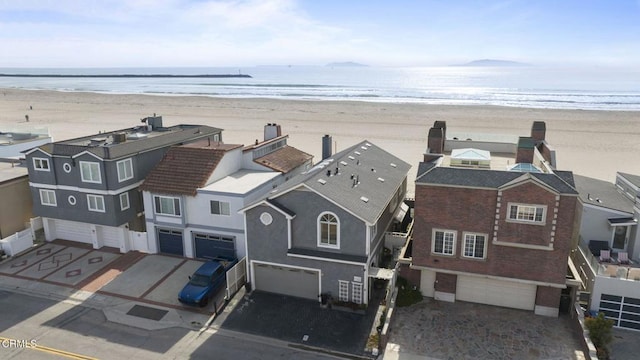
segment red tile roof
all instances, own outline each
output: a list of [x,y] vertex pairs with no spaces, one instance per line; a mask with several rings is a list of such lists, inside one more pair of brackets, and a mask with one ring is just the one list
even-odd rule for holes
[[186,195],[195,196],[198,188],[204,187],[209,178],[226,152],[235,148],[241,147],[243,145],[233,145],[217,143],[208,146],[208,141],[203,141],[170,148],[158,165],[150,172],[143,183],[140,187],[141,190],[156,193],[174,195]]
[[287,145],[264,156],[254,159],[255,162],[276,171],[287,173],[312,159],[312,155],[309,154],[290,146]]

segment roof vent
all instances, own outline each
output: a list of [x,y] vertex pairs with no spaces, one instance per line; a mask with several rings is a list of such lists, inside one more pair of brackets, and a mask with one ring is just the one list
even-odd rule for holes
[[361,200],[366,203],[368,203],[369,199],[367,197],[363,196],[359,198],[361,199],[359,200]]
[[347,157],[351,160],[355,160],[355,157],[354,157],[350,155]]
[[395,168],[398,166],[394,163],[390,163],[390,166],[394,168]]
[[365,146],[361,146],[361,149],[365,150],[369,149]]
[[369,147],[373,146],[369,143],[366,143],[364,144],[368,147]]
[[340,164],[344,165],[342,166],[347,166],[348,165],[347,162],[343,161],[341,161]]
[[327,184],[326,183],[326,180],[322,179],[318,179],[317,182],[323,185]]
[[385,181],[384,178],[378,177],[378,179],[377,180],[381,182],[384,182]]
[[357,155],[361,155],[362,154],[358,151],[353,152]]

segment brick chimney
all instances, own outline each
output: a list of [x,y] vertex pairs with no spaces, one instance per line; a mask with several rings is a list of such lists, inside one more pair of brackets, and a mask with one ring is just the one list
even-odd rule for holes
[[519,137],[516,156],[516,163],[527,163],[531,164],[533,161],[535,143],[535,139],[531,137]]
[[267,141],[280,136],[282,135],[281,130],[281,126],[275,123],[268,123],[264,128],[264,141]]
[[432,127],[429,131],[428,136],[427,153],[432,154],[442,154],[444,150],[444,129]]
[[532,127],[531,132],[531,136],[534,140],[539,141],[545,140],[546,130],[546,125],[544,121],[534,121]]

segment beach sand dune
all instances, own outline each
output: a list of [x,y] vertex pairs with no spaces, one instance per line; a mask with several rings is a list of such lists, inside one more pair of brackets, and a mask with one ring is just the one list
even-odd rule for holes
[[[445,120],[449,131],[476,133],[528,135],[533,121],[545,121],[547,126],[547,140],[557,151],[558,168],[609,181],[614,181],[616,170],[640,175],[640,112],[537,109],[485,106],[462,106],[336,101],[319,101],[215,98],[200,96],[173,96],[129,95],[2,89],[0,97],[0,131],[8,129],[15,125],[47,126],[56,141],[140,125],[140,119],[155,114],[162,115],[165,125],[186,124],[202,124],[222,128],[224,142],[249,144],[263,137],[263,125],[274,122],[282,125],[283,132],[290,135],[289,143],[313,155],[318,162],[321,154],[321,136],[331,134],[338,151],[364,139],[371,141],[411,164],[413,168],[409,182],[411,192],[416,169],[426,147],[426,138],[428,130],[435,120]],[[29,115],[29,124],[25,119],[25,115]]]

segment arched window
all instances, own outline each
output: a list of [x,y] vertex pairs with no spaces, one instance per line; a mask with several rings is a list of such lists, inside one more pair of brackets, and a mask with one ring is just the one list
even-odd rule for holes
[[318,247],[340,248],[340,244],[339,239],[340,241],[339,221],[336,215],[332,213],[328,212],[323,212],[318,218]]

